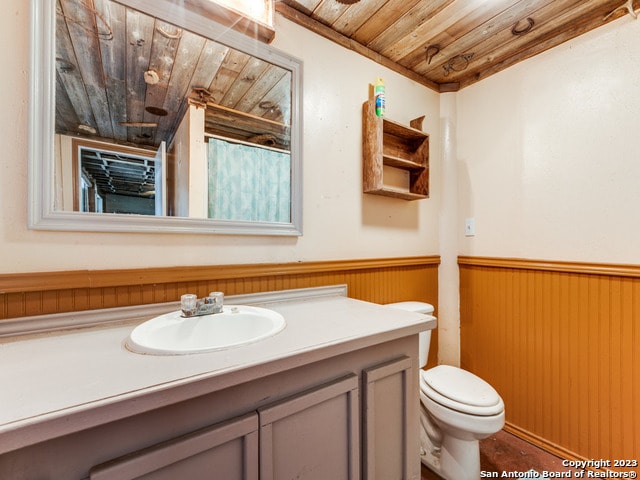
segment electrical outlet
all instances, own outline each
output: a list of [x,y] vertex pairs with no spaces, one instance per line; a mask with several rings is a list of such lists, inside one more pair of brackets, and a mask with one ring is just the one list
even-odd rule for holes
[[469,237],[474,236],[475,236],[475,219],[473,218],[469,218],[465,219],[465,236]]

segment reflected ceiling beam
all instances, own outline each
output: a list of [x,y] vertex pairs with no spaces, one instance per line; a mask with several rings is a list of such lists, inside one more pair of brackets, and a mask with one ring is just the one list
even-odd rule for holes
[[[236,110],[211,102],[205,102],[205,129],[208,133],[261,145],[266,145],[289,151],[290,147],[290,125]],[[196,106],[202,106],[202,103],[195,101]]]
[[158,127],[158,123],[156,122],[119,122],[118,125],[128,127],[145,127],[154,128]]

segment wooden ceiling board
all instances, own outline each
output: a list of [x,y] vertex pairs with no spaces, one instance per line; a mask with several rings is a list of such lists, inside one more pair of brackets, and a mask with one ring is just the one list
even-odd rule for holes
[[[283,131],[288,132],[291,116],[291,75],[289,71],[190,32],[110,0],[57,0],[56,37],[56,133],[72,136],[80,136],[117,144],[142,147],[154,152],[163,139],[169,145],[188,107],[188,100],[194,100],[201,105],[209,103],[223,106],[278,123]],[[213,112],[208,117],[209,133],[223,134],[223,130],[217,131]],[[254,137],[259,128],[253,126],[245,132],[240,131],[236,136],[244,138]],[[279,143],[288,148],[289,140],[279,133]]]
[[[398,61],[404,65],[424,75],[438,69],[442,70],[447,60],[463,52],[471,52],[478,43],[487,43],[491,42],[496,33],[503,29],[511,29],[513,25],[526,16],[522,11],[522,2],[517,3],[504,10],[496,15],[495,8],[490,8],[485,1],[485,8],[477,8],[468,15],[458,19],[446,28],[425,36],[423,43]],[[427,50],[428,46],[438,46],[437,52],[430,56],[431,62],[427,60]],[[530,0],[530,5],[536,1]]]
[[401,17],[392,23],[384,17],[380,16],[378,20],[368,20],[373,24],[382,23],[382,32],[368,43],[366,46],[379,53],[386,48],[393,46],[402,41],[418,27],[429,20],[429,18],[451,5],[455,2],[452,0],[436,0],[434,1],[422,0],[411,8],[406,10]]
[[[489,31],[493,33],[485,38],[480,36],[476,30],[470,32],[443,49],[437,59],[430,65],[425,61],[412,67],[417,71],[424,75],[432,78],[439,83],[446,81],[460,81],[470,76],[470,71],[475,75],[493,64],[497,64],[525,50],[531,45],[538,45],[546,33],[554,28],[546,19],[559,18],[567,12],[567,4],[575,1],[552,0],[536,11],[524,12],[517,5],[490,20],[487,24],[480,26],[481,32]],[[472,53],[473,57],[470,61],[467,71],[456,72],[452,70],[447,75],[444,67],[451,58],[456,55],[456,52]],[[513,28],[527,28],[526,18],[536,18],[535,22],[529,33],[519,36],[512,33]],[[529,3],[543,4],[539,1]],[[515,14],[521,14],[517,18]]]
[[[485,78],[521,61],[578,36],[628,13],[625,0],[361,0],[352,5],[344,5],[335,0],[278,0],[275,9],[287,18],[379,63],[438,91],[455,91]],[[632,0],[634,10],[640,9],[640,0]]]
[[[157,83],[147,83],[143,104],[135,104],[138,109],[133,115],[142,120],[128,120],[152,123],[157,123],[158,127],[149,132],[153,137],[155,144],[170,136],[171,126],[168,121],[163,121],[166,117],[159,116],[148,111],[148,107],[160,108],[168,112],[166,103],[170,85],[174,89],[184,90],[183,71],[179,71],[179,67],[185,62],[177,62],[176,59],[179,51],[178,47],[181,43],[184,31],[162,21],[156,21],[153,26],[152,37],[144,38],[145,42],[150,42],[151,48],[148,66],[136,70],[138,81],[145,82],[145,75],[140,75],[140,72],[155,72],[158,79]],[[199,52],[202,47],[202,43],[196,43],[194,52]],[[134,50],[139,47],[129,45]],[[141,83],[138,88],[143,88]]]
[[347,36],[352,37],[355,32],[359,28],[372,16],[371,12],[375,12],[373,16],[379,15],[379,9],[385,4],[387,0],[370,0],[366,3],[361,2],[354,4],[351,8],[347,8],[335,21],[332,26],[335,30]]
[[[230,88],[227,91],[221,103],[223,105],[237,110],[239,105],[257,81],[263,77],[264,73],[268,70],[269,64],[261,59],[255,58],[249,58],[240,72],[239,72]],[[254,105],[247,105],[243,110],[244,112],[248,106],[249,110]]]
[[481,0],[477,0],[462,4],[455,1],[424,22],[414,27],[409,34],[393,44],[382,46],[380,48],[380,53],[385,56],[399,63],[414,50],[420,49],[426,52],[425,42],[433,32],[445,31],[456,23],[463,20],[466,22],[469,17],[482,5]]
[[[604,16],[602,12],[610,11],[607,7],[589,8],[600,2],[583,0],[578,7],[570,11],[558,12],[556,19],[568,22],[560,27],[549,22],[531,30],[531,37],[524,36],[516,38],[511,44],[506,45],[506,40],[511,34],[510,29],[501,31],[496,37],[506,39],[501,46],[498,42],[494,48],[486,48],[478,51],[478,55],[473,57],[473,75],[455,72],[450,76],[460,83],[461,87],[469,85],[511,66],[521,61],[534,56],[591,30],[594,20],[597,21]],[[553,1],[541,11],[546,14],[550,10],[556,10]]]
[[[296,2],[295,9],[300,12],[307,16],[312,16],[314,11],[318,6],[322,0],[300,0]],[[285,4],[290,4],[289,1],[291,0],[283,0]]]
[[[497,38],[500,32],[508,32],[510,40],[512,34],[511,29],[523,19],[529,16],[533,6],[541,4],[540,0],[530,0],[526,2],[517,2],[505,10],[495,15],[495,11],[475,18],[473,22],[468,19],[462,20],[447,31],[443,32],[429,40],[430,44],[438,44],[440,48],[439,52],[433,56],[432,61],[429,63],[424,55],[414,55],[415,59],[407,60],[411,62],[411,67],[421,74],[426,75],[432,74],[438,70],[443,71],[443,67],[449,59],[463,52],[474,52],[482,45],[488,46],[491,50],[495,44],[503,44],[506,40]],[[559,0],[548,0],[548,3],[560,4]]]
[[313,11],[312,17],[319,20],[324,24],[332,26],[342,14],[352,7],[333,0],[322,0]]
[[370,43],[384,31],[389,28],[386,23],[392,24],[404,16],[406,12],[414,7],[421,0],[389,0],[374,14],[380,17],[387,19],[387,23],[379,22],[373,22],[365,21],[350,37],[356,41],[363,45],[370,46]]
[[[158,123],[158,127],[155,131],[153,144],[157,146],[163,139],[172,138],[172,134],[176,131],[186,110],[185,98],[191,93],[191,86],[194,81],[194,56],[201,60],[211,50],[207,48],[207,41],[201,37],[184,30],[176,32],[174,27],[170,32],[180,36],[180,47],[176,50],[168,80],[165,80],[166,90],[163,96],[151,96],[147,95],[145,108],[159,108],[165,111],[166,115],[155,115],[145,110],[145,119]],[[209,82],[217,70],[215,61],[202,70],[198,69],[198,74],[205,78]]]
[[[281,70],[268,66],[254,84],[260,87],[249,89],[236,105],[235,109],[246,112],[258,117],[262,117],[283,123],[290,117],[290,111],[289,86],[292,78]],[[286,116],[282,115],[286,112]]]

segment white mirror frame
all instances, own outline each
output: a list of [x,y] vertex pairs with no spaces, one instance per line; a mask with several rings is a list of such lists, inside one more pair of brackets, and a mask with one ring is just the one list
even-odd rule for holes
[[291,221],[287,223],[238,221],[190,218],[55,211],[54,206],[55,191],[54,184],[55,76],[55,36],[56,14],[55,0],[31,0],[31,53],[28,174],[28,228],[40,230],[123,232],[182,233],[302,236],[302,149],[301,145],[302,119],[302,62],[272,47],[229,29],[181,6],[182,2],[172,2],[168,0],[116,0],[124,4],[231,47],[259,57],[292,72],[291,113]]

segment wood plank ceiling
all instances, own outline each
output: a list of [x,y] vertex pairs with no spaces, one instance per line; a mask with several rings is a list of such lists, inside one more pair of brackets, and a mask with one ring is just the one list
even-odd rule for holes
[[[173,135],[185,112],[189,99],[213,109],[206,111],[210,125],[220,124],[220,130],[211,132],[244,140],[260,134],[270,134],[277,137],[275,141],[281,148],[287,149],[290,118],[290,72],[270,63],[185,30],[109,0],[57,0],[56,57],[56,132],[71,135],[83,135],[129,145],[157,147],[163,139],[169,145]],[[235,116],[236,124],[244,124],[247,128],[231,127],[229,118]]]
[[278,0],[276,10],[289,19],[412,79],[440,92],[455,91],[477,82],[508,67],[627,14],[635,17],[635,10],[640,8],[640,0]]

